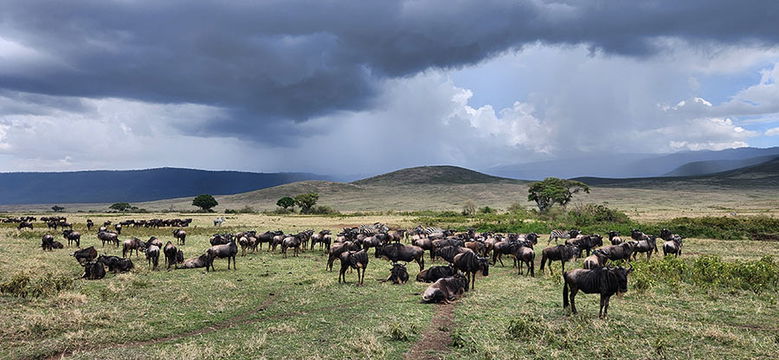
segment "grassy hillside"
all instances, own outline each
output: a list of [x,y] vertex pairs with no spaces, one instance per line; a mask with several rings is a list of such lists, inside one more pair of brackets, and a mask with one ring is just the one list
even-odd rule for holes
[[403,169],[388,173],[353,182],[353,184],[361,185],[382,186],[395,186],[411,184],[482,184],[505,183],[522,183],[522,181],[488,175],[472,170],[454,166],[425,166],[423,167],[418,167]]

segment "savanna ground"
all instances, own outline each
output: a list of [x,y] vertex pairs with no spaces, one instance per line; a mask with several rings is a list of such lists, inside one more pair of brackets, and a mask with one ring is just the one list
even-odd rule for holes
[[[206,273],[203,269],[150,271],[143,256],[132,258],[136,266],[132,272],[94,281],[76,280],[84,271],[70,255],[74,248],[42,253],[39,238],[48,231],[37,222],[35,231],[19,231],[5,223],[0,228],[0,283],[25,273],[41,284],[44,279],[61,279],[66,285],[62,291],[26,298],[0,294],[0,359],[42,358],[203,359],[229,358],[360,359],[440,358],[451,359],[594,358],[756,358],[775,359],[779,351],[779,306],[775,289],[761,292],[660,281],[642,290],[631,288],[627,294],[612,299],[608,320],[598,320],[598,295],[577,296],[578,316],[562,309],[560,264],[553,264],[554,276],[537,274],[535,278],[517,275],[511,265],[490,267],[490,276],[477,278],[476,288],[451,306],[420,304],[420,294],[428,285],[412,281],[419,269],[416,264],[407,264],[412,280],[402,286],[376,281],[388,277],[390,264],[371,255],[364,286],[355,286],[356,273],[347,273],[348,284],[337,284],[338,271],[325,272],[326,255],[318,249],[286,258],[263,250],[237,258],[238,271],[226,270],[226,260],[215,260],[216,271]],[[187,258],[204,253],[211,233],[255,229],[259,231],[280,229],[289,232],[326,228],[336,231],[344,227],[380,221],[396,227],[414,227],[421,220],[411,215],[350,216],[346,217],[230,215],[222,229],[211,227],[212,215],[184,214],[72,214],[65,214],[83,234],[82,247],[93,245],[102,253],[121,256],[121,250],[110,245],[102,248],[94,233],[87,233],[84,224],[87,216],[99,224],[108,219],[195,217],[183,250]],[[691,239],[685,240],[685,259],[718,254],[724,261],[755,260],[769,254],[779,259],[779,245],[772,241]],[[172,239],[171,229],[125,228],[120,238],[158,236],[165,242]],[[540,254],[547,237],[543,235],[536,252]],[[426,254],[426,266],[443,264],[430,262]],[[581,267],[580,261],[565,268]],[[659,263],[662,253],[651,260]]]

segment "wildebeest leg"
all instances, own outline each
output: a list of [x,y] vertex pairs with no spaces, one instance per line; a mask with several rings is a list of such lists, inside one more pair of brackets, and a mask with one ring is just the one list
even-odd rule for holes
[[609,300],[609,296],[602,294],[601,293],[600,299],[600,303],[599,318],[605,318],[607,315]]
[[529,270],[531,274],[532,277],[534,277],[534,261],[532,260],[531,259],[528,263]]
[[233,261],[233,270],[237,270],[236,259],[236,257],[234,256],[232,257]]
[[578,288],[573,286],[572,286],[570,290],[570,301],[571,309],[573,314],[576,314],[577,312],[575,305],[575,297],[578,291]]

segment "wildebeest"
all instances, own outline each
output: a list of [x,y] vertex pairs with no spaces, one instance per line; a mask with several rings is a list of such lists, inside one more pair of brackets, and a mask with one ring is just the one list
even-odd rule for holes
[[526,275],[529,274],[534,277],[534,262],[535,254],[533,249],[530,243],[525,242],[521,242],[520,246],[516,247],[513,254],[518,270],[518,275],[522,275],[522,264],[526,265],[528,269]]
[[117,233],[117,234],[121,235],[122,227],[123,227],[121,223],[117,223],[119,224],[115,224],[114,227]]
[[682,245],[683,241],[681,237],[676,237],[669,240],[665,241],[663,245],[663,251],[665,256],[672,254],[676,255],[677,257],[681,255],[682,251]]
[[134,265],[130,259],[117,257],[118,256],[111,256],[101,255],[97,257],[97,261],[107,266],[109,270],[113,272],[125,272],[129,271],[134,268]]
[[132,256],[132,251],[135,250],[137,256],[139,256],[139,251],[144,251],[146,247],[144,242],[134,236],[133,238],[125,240],[123,243],[122,256],[126,258],[128,253]]
[[235,262],[237,253],[238,253],[238,248],[234,238],[227,244],[224,244],[212,246],[207,250],[207,254],[209,257],[209,265],[211,269],[215,271],[213,264],[213,260],[219,258],[227,258],[228,262],[228,271],[230,268],[230,262],[232,258],[233,270],[238,270]]
[[157,269],[160,252],[160,248],[156,245],[151,245],[145,249],[145,253],[149,267],[153,269]]
[[489,263],[488,259],[484,257],[480,257],[471,251],[467,251],[455,256],[453,265],[456,269],[461,271],[465,274],[468,281],[465,287],[466,292],[467,291],[474,288],[476,275],[478,272],[482,272],[482,276],[488,276],[489,272]]
[[209,243],[213,246],[217,245],[228,244],[231,240],[233,238],[233,234],[215,234],[209,239]]
[[596,234],[589,235],[577,236],[576,238],[567,240],[565,244],[571,244],[577,246],[579,249],[579,257],[583,256],[582,255],[582,251],[586,250],[587,257],[588,255],[589,257],[591,249],[603,245],[602,236]]
[[86,224],[88,231],[91,231],[92,227],[94,227],[94,223],[91,219],[87,219],[86,222]]
[[411,245],[405,245],[398,243],[392,243],[376,248],[375,256],[376,258],[383,257],[388,259],[392,262],[404,261],[405,262],[415,261],[420,266],[420,271],[424,269],[424,250],[419,247]]
[[271,245],[275,236],[280,236],[284,233],[281,231],[267,231],[257,236],[259,248],[261,249],[262,243],[268,243],[268,248],[270,251]]
[[325,251],[329,251],[332,241],[331,230],[321,230],[321,231],[311,236],[311,249],[314,249],[315,244],[320,243],[320,249],[324,248]]
[[71,244],[71,243],[75,243],[76,247],[80,247],[80,242],[81,234],[78,232],[71,230],[73,229],[67,229],[69,230],[64,230],[62,233],[64,238],[69,241],[68,242],[68,246],[72,245]]
[[54,249],[60,249],[64,248],[63,244],[55,240],[53,236],[49,234],[47,234],[42,237],[41,244],[41,246],[42,250],[47,251],[45,250],[51,251]]
[[31,230],[33,230],[33,225],[31,222],[25,221],[23,221],[18,224],[17,229],[20,230],[24,228],[28,228]]
[[98,255],[96,250],[94,246],[90,246],[90,247],[75,251],[73,255],[78,262],[83,265],[84,263],[89,262],[95,259]]
[[466,248],[467,248],[479,255],[482,256],[487,256],[487,247],[483,242],[477,241],[468,241],[464,244]]
[[293,256],[298,256],[302,243],[300,234],[292,235],[287,237],[282,241],[281,246],[281,250],[283,257],[287,258],[287,249],[291,248],[295,250],[293,250]]
[[570,304],[572,313],[576,314],[575,297],[579,290],[587,294],[597,293],[600,294],[600,304],[599,317],[602,318],[607,316],[610,297],[616,293],[624,293],[628,291],[628,276],[632,271],[632,266],[629,270],[622,267],[600,267],[593,269],[575,269],[564,273],[563,277],[564,281],[563,294],[563,308],[569,307],[569,287],[570,289]]
[[428,269],[423,270],[416,276],[416,281],[423,282],[434,282],[442,278],[449,277],[453,276],[456,272],[455,268],[450,265],[445,266],[434,266]]
[[341,267],[339,273],[339,284],[342,280],[346,284],[345,276],[346,270],[350,267],[357,270],[358,280],[359,285],[363,284],[364,277],[368,264],[368,256],[366,250],[361,250],[357,251],[349,251],[341,253],[339,257],[341,263]]
[[[168,241],[164,247],[163,251],[165,258],[165,263],[168,269],[173,265],[183,262],[183,253],[174,246],[172,242]],[[178,254],[181,254],[181,257],[179,258]]]
[[162,249],[163,245],[162,241],[156,237],[155,236],[151,236],[145,243],[145,245],[147,248],[153,245],[158,247],[158,248]]
[[593,269],[599,267],[604,266],[607,260],[608,260],[608,256],[602,250],[598,249],[593,251],[591,255],[585,258],[583,264],[583,268],[588,269]]
[[111,243],[113,242],[118,248],[119,244],[118,234],[113,232],[105,231],[102,231],[98,232],[97,237],[101,240],[103,247],[107,243]]
[[447,246],[435,249],[436,256],[441,258],[449,263],[454,263],[454,257],[459,254],[467,251],[474,252],[468,248],[464,247],[456,246]]
[[333,264],[336,259],[339,259],[341,254],[348,251],[355,251],[360,249],[359,245],[354,242],[350,241],[346,241],[341,243],[337,243],[333,245],[328,254],[328,260],[326,266],[326,270],[332,271]]
[[455,300],[463,295],[465,291],[467,291],[469,282],[467,278],[458,273],[453,276],[439,279],[425,290],[422,296],[422,301],[428,303],[448,303]]
[[618,245],[605,246],[597,250],[601,251],[607,256],[609,260],[614,261],[621,260],[630,261],[633,251],[633,243],[624,242]]
[[419,247],[424,250],[428,250],[431,260],[435,260],[434,247],[431,239],[427,238],[420,238],[418,239],[412,239],[412,245]]
[[563,245],[558,245],[546,248],[542,250],[542,258],[540,266],[540,269],[542,273],[547,262],[549,263],[550,274],[552,274],[552,262],[559,260],[561,263],[562,271],[566,271],[564,269],[565,262],[575,260],[581,250],[577,246],[570,244],[565,244]]
[[[176,269],[184,269],[199,268],[206,267],[208,272],[208,267],[210,263],[210,259],[207,254],[203,254],[198,257],[185,260],[183,260],[180,266],[176,264]],[[181,253],[180,249],[178,253]],[[182,257],[183,259],[183,254]]]
[[622,243],[624,243],[623,242],[622,238],[618,235],[620,235],[619,232],[615,231],[610,231],[606,234],[608,234],[609,241],[610,241],[612,245],[618,245]]
[[650,260],[653,251],[657,252],[656,238],[653,236],[646,236],[643,240],[637,241],[631,241],[633,248],[633,259],[635,260],[638,253],[646,253],[647,257],[647,260]]
[[648,235],[645,234],[637,229],[632,229],[631,232],[631,238],[634,240],[638,241],[648,239]]
[[185,245],[186,237],[187,233],[183,230],[181,229],[177,229],[173,231],[173,237],[177,239],[177,243],[180,245]]
[[406,268],[404,264],[394,263],[390,271],[390,275],[384,282],[390,281],[394,284],[404,284],[409,280],[409,275]]
[[95,280],[104,278],[106,274],[105,268],[103,264],[99,261],[90,261],[83,264],[85,273],[81,277],[88,280]]

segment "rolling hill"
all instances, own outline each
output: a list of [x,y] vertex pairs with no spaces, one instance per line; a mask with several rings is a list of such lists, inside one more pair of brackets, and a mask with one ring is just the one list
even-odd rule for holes
[[476,184],[499,183],[521,183],[524,181],[493,176],[485,174],[472,170],[455,166],[425,166],[421,167],[408,168],[352,182],[352,184],[361,185],[384,186],[393,186],[413,184]]

